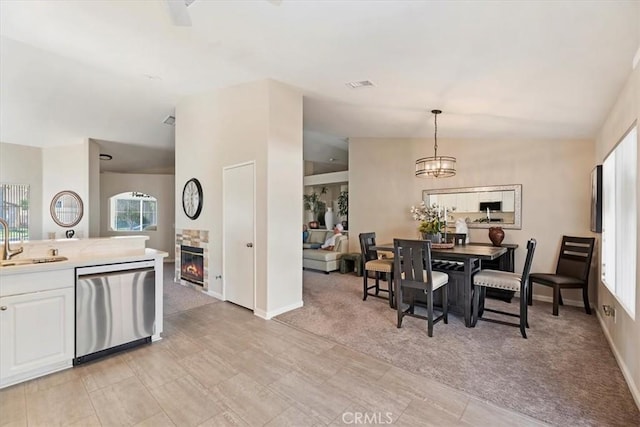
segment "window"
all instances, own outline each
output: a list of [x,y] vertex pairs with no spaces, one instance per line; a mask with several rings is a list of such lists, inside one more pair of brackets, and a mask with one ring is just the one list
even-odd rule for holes
[[637,163],[637,127],[634,126],[606,158],[603,164],[603,219],[602,242],[602,279],[606,286],[616,297],[626,311],[635,319],[636,289],[637,227],[637,182],[638,178]]
[[157,198],[140,192],[126,192],[110,197],[110,228],[115,231],[148,231],[157,229]]
[[29,185],[23,184],[0,184],[0,218],[4,219],[9,225],[9,241],[29,240]]

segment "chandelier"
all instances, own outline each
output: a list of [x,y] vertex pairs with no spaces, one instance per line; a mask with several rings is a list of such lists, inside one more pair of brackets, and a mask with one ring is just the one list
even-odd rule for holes
[[434,156],[421,158],[416,161],[415,172],[415,177],[429,177],[442,178],[454,176],[456,173],[456,158],[448,156],[438,156],[437,131],[437,115],[443,112],[440,110],[433,110],[431,111],[434,115],[434,125],[435,129],[434,138]]

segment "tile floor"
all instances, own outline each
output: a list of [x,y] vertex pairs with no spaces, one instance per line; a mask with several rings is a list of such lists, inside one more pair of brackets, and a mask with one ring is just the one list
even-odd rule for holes
[[231,303],[215,302],[165,317],[165,340],[15,386],[0,391],[0,426],[48,426],[57,425],[96,426],[134,425],[141,426],[332,426],[341,425],[456,426],[516,426],[544,425],[535,420],[481,401],[473,397],[277,321],[265,321]]

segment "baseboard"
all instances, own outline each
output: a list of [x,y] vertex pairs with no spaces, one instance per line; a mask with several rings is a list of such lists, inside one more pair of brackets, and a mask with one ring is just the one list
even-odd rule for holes
[[[563,305],[579,307],[584,307],[584,302],[581,300],[573,300],[567,299],[563,297]],[[533,295],[533,299],[535,302],[535,300],[544,302],[553,303],[553,297],[551,296],[539,295]],[[593,304],[591,304],[591,308],[593,309],[594,308]]]
[[259,309],[254,309],[254,315],[262,318],[268,320],[276,316],[295,309],[303,307],[303,301],[300,301],[293,304],[274,310],[267,312],[263,310]]
[[[563,297],[563,305],[579,307],[583,308],[585,303],[581,300],[575,300],[567,299]],[[532,298],[535,301],[540,301],[544,302],[553,303],[553,297],[544,295],[536,295],[534,294]],[[590,308],[595,311],[595,307],[593,303],[590,303]],[[515,292],[514,296],[519,298],[521,293]]]
[[202,290],[202,292],[206,294],[222,301],[224,301],[222,294],[209,290]]
[[599,311],[595,309],[596,315],[606,338],[622,373],[638,408],[640,411],[640,391],[635,384],[631,375],[627,367],[614,344],[609,332]]

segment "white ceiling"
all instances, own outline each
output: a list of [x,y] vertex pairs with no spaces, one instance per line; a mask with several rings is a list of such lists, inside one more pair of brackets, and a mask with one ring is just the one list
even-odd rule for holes
[[[434,127],[430,109],[439,108],[445,112],[439,117],[439,136],[469,138],[592,138],[631,71],[631,61],[640,44],[640,1],[293,1],[195,1],[188,9],[193,25],[179,28],[171,23],[165,2],[159,0],[97,1],[1,1],[0,13],[0,141],[37,146],[68,144],[87,137],[161,148],[173,148],[173,128],[162,123],[180,96],[264,78],[274,78],[303,90],[305,137],[344,146],[347,137],[431,137]],[[376,85],[372,88],[349,89],[345,82],[369,79]],[[323,160],[332,155],[322,152]]]
[[100,154],[105,154],[111,156],[111,159],[101,159],[100,164],[100,172],[126,173],[143,174],[175,174],[175,151],[172,149],[165,149],[101,140],[94,140],[100,148]]

